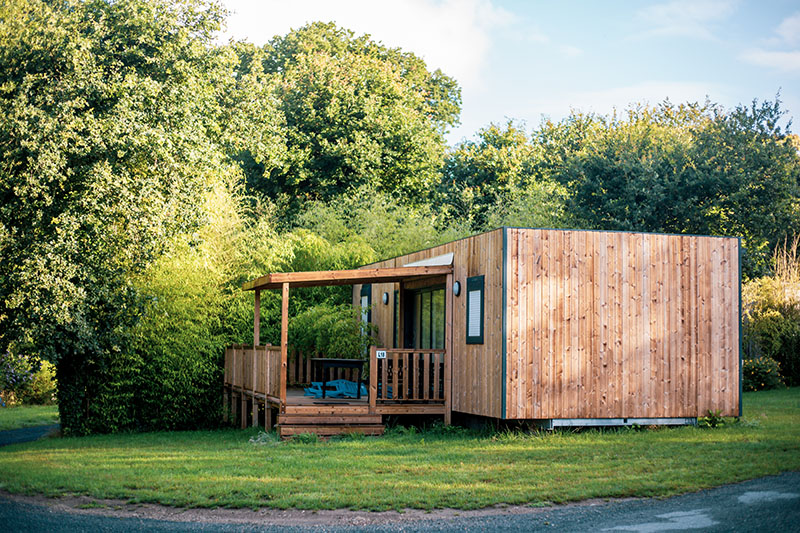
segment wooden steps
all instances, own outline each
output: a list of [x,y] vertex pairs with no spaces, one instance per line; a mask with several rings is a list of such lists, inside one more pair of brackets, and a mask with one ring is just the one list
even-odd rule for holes
[[312,413],[304,412],[289,412],[279,415],[277,427],[278,435],[282,438],[287,438],[296,435],[307,433],[313,433],[321,437],[352,433],[361,433],[367,435],[382,435],[385,427],[382,423],[382,415],[375,415],[356,413],[344,413],[338,412],[334,414],[316,412]]
[[361,405],[343,404],[333,404],[307,405],[289,404],[285,406],[285,414],[302,415],[336,416],[353,415],[369,415],[369,406],[365,404]]

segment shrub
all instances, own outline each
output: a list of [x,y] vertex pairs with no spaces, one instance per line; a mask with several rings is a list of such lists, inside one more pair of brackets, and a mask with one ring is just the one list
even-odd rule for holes
[[0,354],[0,392],[2,396],[3,403],[8,406],[12,406],[19,403],[18,393],[33,379],[34,368],[33,363],[29,358],[6,351]]
[[743,360],[742,371],[743,389],[748,392],[752,391],[767,390],[778,388],[784,386],[780,376],[780,365],[773,359],[766,356],[761,356],[755,358]]
[[297,315],[293,320],[289,328],[290,342],[298,351],[309,354],[314,353],[323,354],[327,357],[356,359],[364,356],[370,345],[376,343],[375,335],[377,331],[375,324],[364,324],[361,319],[360,311],[347,304],[333,305],[320,304],[309,308]]
[[774,273],[770,276],[751,281],[743,289],[743,305],[745,312],[743,332],[747,355],[751,358],[762,355],[772,359],[779,364],[781,375],[789,386],[800,385],[800,237],[777,248],[774,257]]
[[18,398],[23,404],[40,405],[51,405],[56,401],[57,383],[55,377],[55,366],[51,363],[47,361],[40,361],[37,370],[31,375],[31,380],[22,387],[18,394]]

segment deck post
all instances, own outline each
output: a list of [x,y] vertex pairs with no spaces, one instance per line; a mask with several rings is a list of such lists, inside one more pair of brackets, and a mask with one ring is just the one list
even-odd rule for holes
[[[369,373],[369,378],[370,382],[369,389],[369,413],[374,414],[376,409],[377,387],[377,346],[370,346]],[[386,387],[385,383],[382,387]]]
[[240,389],[241,393],[240,398],[240,429],[246,429],[247,407],[247,399],[245,391],[246,362],[247,352],[247,348],[242,348],[242,360],[240,376]]
[[229,419],[228,406],[229,391],[228,384],[231,381],[229,371],[230,371],[229,366],[231,358],[230,352],[231,348],[229,347],[225,349],[223,392],[222,398],[223,402],[223,422],[227,423]]
[[258,346],[260,343],[260,315],[261,307],[260,290],[255,290],[254,317],[254,340],[253,342],[254,346]]
[[257,384],[258,370],[259,354],[258,347],[254,345],[253,352],[252,387],[253,396],[252,403],[252,420],[251,427],[258,427],[258,403],[256,394],[257,392]]
[[288,313],[289,283],[285,281],[282,285],[282,307],[281,330],[281,359],[280,382],[280,388],[281,412],[285,412],[287,379],[288,339]]
[[453,283],[454,274],[450,273],[446,277],[445,328],[444,378],[443,379],[445,408],[444,415],[444,423],[446,426],[451,424],[452,407],[451,397],[452,399],[452,363],[453,339],[453,316],[454,312]]

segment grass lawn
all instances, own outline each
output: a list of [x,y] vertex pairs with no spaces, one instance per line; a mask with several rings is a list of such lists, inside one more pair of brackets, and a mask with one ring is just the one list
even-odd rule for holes
[[4,407],[0,408],[0,431],[28,427],[57,424],[59,422],[58,407],[54,405],[49,406],[32,406]]
[[744,396],[745,418],[714,429],[689,427],[669,429],[561,432],[528,435],[519,433],[483,434],[463,430],[423,432],[391,431],[383,438],[353,438],[323,442],[276,442],[273,435],[262,439],[260,445],[249,442],[257,430],[134,434],[52,439],[0,448],[0,487],[15,493],[40,493],[55,496],[65,493],[183,506],[269,507],[315,509],[348,508],[373,510],[440,507],[475,508],[504,503],[537,505],[586,499],[637,496],[666,496],[800,468],[800,388],[748,394]]

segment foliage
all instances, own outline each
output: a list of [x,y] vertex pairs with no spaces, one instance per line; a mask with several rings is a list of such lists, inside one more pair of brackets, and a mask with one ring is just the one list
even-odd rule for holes
[[239,76],[262,70],[275,80],[277,101],[286,123],[286,157],[282,166],[261,166],[261,175],[247,180],[270,198],[287,200],[291,213],[306,199],[328,201],[365,184],[411,203],[421,203],[438,179],[444,148],[443,135],[447,127],[456,123],[460,109],[460,92],[455,81],[438,71],[430,73],[421,59],[410,53],[384,47],[366,35],[359,37],[332,24],[313,23],[274,39],[261,50],[242,46],[237,49],[240,55]]
[[32,381],[35,372],[34,361],[28,357],[14,354],[7,351],[4,353],[0,352],[0,393],[2,393],[2,399],[3,405],[10,407],[19,403],[18,393]]
[[[225,346],[248,337],[252,327],[253,305],[251,294],[240,291],[241,282],[254,276],[253,272],[281,270],[290,259],[290,249],[280,242],[265,218],[253,223],[245,215],[241,201],[230,186],[219,183],[207,196],[204,207],[210,222],[191,235],[177,239],[170,252],[159,259],[136,280],[136,287],[147,300],[141,321],[134,327],[129,366],[124,370],[135,393],[128,398],[128,421],[114,429],[187,429],[200,426],[215,426],[220,418],[218,392],[221,381],[222,355]],[[114,391],[117,399],[129,389]]]
[[441,190],[442,202],[452,210],[452,216],[457,219],[468,220],[474,229],[484,229],[492,207],[501,202],[505,196],[530,184],[533,169],[532,160],[534,148],[529,142],[526,133],[512,122],[508,122],[503,130],[495,124],[479,131],[477,141],[466,141],[458,146],[448,154],[445,164]]
[[566,187],[556,182],[544,181],[532,182],[526,188],[516,190],[499,199],[496,205],[492,206],[486,225],[487,228],[506,226],[541,228],[561,228],[580,227],[579,223],[568,210],[568,193]]
[[307,203],[304,210],[297,218],[297,225],[313,232],[326,241],[351,252],[353,261],[344,268],[350,268],[427,248],[465,236],[468,230],[457,224],[449,224],[429,206],[415,207],[406,205],[370,187],[366,186],[350,192],[347,196],[328,203],[317,201]]
[[348,304],[335,306],[322,304],[308,308],[294,317],[289,328],[289,342],[299,352],[307,354],[322,354],[326,357],[355,359],[364,357],[369,347],[377,342],[376,336],[377,330],[375,324],[366,324],[362,322],[361,311]]
[[717,428],[725,425],[725,418],[720,415],[720,410],[708,410],[706,416],[698,418],[698,425],[702,428]]
[[800,237],[796,237],[793,241],[786,240],[775,252],[773,257],[774,271],[772,275],[749,281],[743,288],[744,336],[745,346],[749,348],[751,358],[759,355],[775,360],[780,367],[781,375],[789,386],[800,385]]
[[[389,432],[384,437],[309,443],[274,441],[274,432],[264,435],[259,429],[122,434],[46,440],[3,448],[0,475],[7,492],[57,496],[67,492],[98,499],[112,498],[182,507],[234,507],[328,509],[484,508],[494,505],[558,503],[599,498],[663,497],[800,469],[800,388],[743,394],[745,423],[728,423],[712,431],[690,426],[640,431],[601,431],[520,433],[510,436],[464,431],[447,434],[433,431]],[[251,438],[267,445],[250,444]]]
[[7,352],[0,357],[0,392],[4,404],[8,407],[21,404],[30,405],[37,404],[44,405],[54,403],[56,391],[55,368],[50,362],[22,355],[15,355]]
[[766,356],[762,356],[751,359],[743,359],[742,366],[742,380],[743,390],[748,392],[752,391],[769,390],[782,387],[783,383],[780,376],[780,365],[773,359]]
[[[571,214],[597,229],[725,235],[741,235],[746,251],[744,271],[747,276],[762,274],[767,267],[770,251],[785,234],[786,229],[800,225],[798,178],[800,174],[800,155],[792,145],[791,136],[778,125],[784,114],[777,99],[773,102],[756,103],[727,111],[710,103],[675,106],[667,102],[654,108],[636,107],[629,110],[626,117],[592,117],[588,135],[585,121],[578,120],[567,123],[566,130],[576,125],[578,132],[566,134],[576,139],[563,154],[563,160],[553,164],[553,178],[569,187]],[[557,143],[563,142],[564,128],[547,128],[557,135]]]

